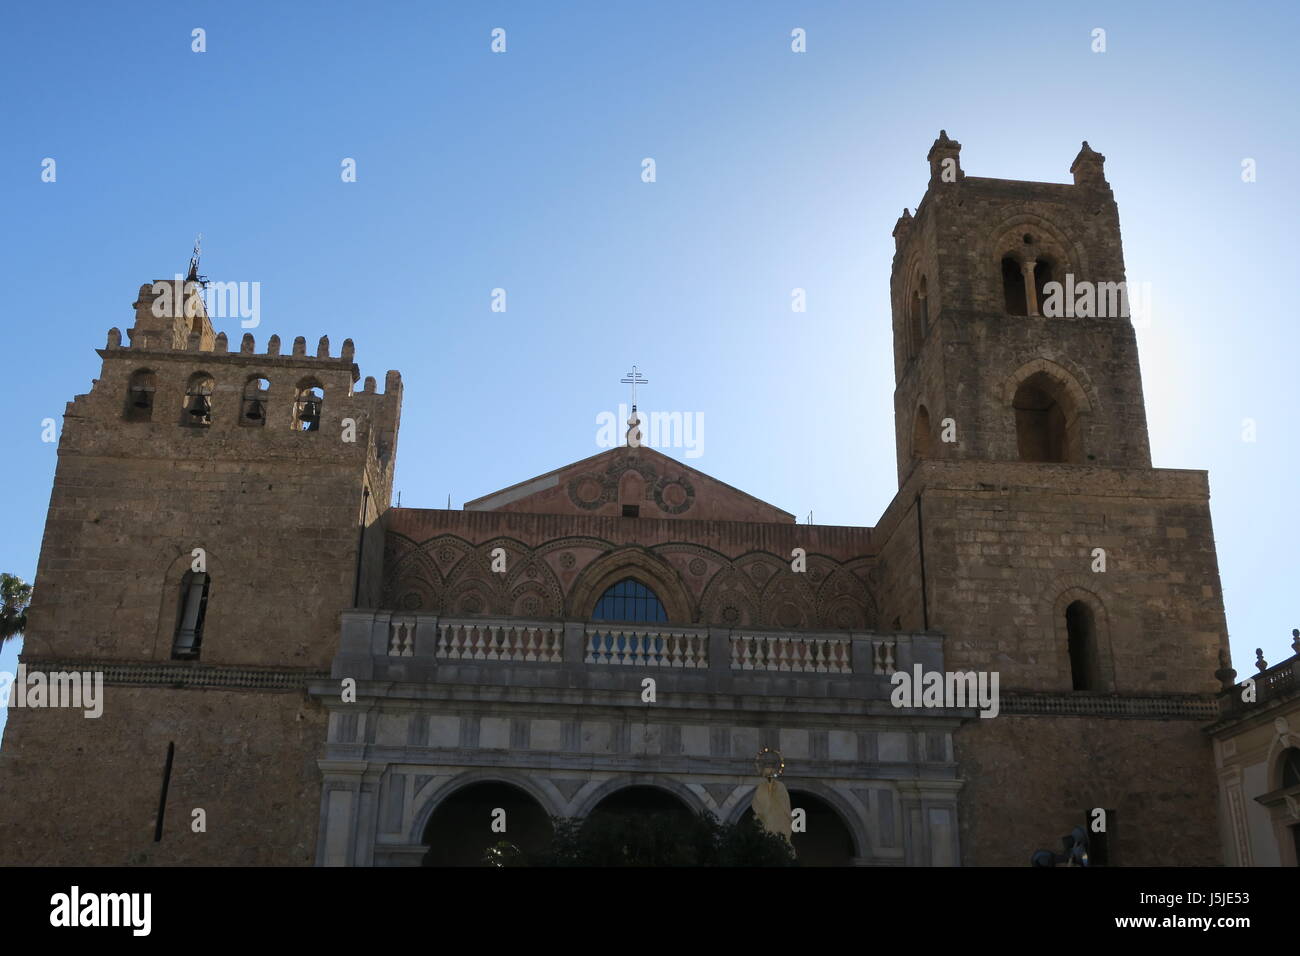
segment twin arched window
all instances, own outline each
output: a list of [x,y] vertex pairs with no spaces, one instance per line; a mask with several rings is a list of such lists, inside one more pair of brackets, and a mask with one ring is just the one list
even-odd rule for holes
[[1013,316],[1036,316],[1044,314],[1045,285],[1056,280],[1056,267],[1053,258],[1043,253],[1033,235],[1027,233],[1022,238],[1019,249],[1009,251],[1002,257],[1000,265],[1004,307],[1007,314]]

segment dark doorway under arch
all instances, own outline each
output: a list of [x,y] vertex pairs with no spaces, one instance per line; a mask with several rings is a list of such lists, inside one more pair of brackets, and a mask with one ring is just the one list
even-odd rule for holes
[[[791,833],[798,866],[849,866],[856,855],[854,836],[838,811],[823,799],[809,792],[792,789],[790,793],[791,809],[805,811],[805,832]],[[747,809],[741,817],[742,822],[753,816],[753,809]]]
[[[428,849],[422,861],[423,866],[483,866],[488,849],[504,841],[517,847],[525,854],[536,852],[546,845],[552,834],[551,822],[546,812],[531,795],[518,787],[502,782],[489,781],[470,784],[456,791],[442,801],[431,816],[425,828],[424,842]],[[505,810],[505,832],[495,832],[492,827],[496,809]]]
[[653,814],[679,814],[685,817],[692,816],[692,810],[680,798],[668,791],[659,787],[648,785],[632,785],[618,790],[606,796],[592,809],[589,815],[593,816],[599,814],[630,816],[641,816]]

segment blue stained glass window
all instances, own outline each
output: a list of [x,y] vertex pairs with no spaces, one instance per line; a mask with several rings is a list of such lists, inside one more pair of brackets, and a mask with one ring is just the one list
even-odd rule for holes
[[632,578],[625,578],[609,588],[598,601],[592,614],[592,621],[667,622],[668,618],[664,608],[656,594],[642,583]]

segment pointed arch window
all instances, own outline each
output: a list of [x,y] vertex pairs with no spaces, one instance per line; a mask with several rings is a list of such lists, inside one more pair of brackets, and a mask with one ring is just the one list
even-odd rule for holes
[[172,658],[194,660],[199,657],[210,587],[210,576],[205,573],[187,571],[182,580],[178,621],[173,644]]
[[664,606],[654,591],[636,579],[628,577],[609,587],[596,603],[591,619],[595,621],[614,621],[666,623],[668,619]]

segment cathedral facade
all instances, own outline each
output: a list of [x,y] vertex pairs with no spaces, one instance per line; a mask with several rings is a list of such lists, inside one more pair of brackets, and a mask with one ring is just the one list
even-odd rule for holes
[[[13,709],[0,762],[0,845],[12,863],[392,865],[478,862],[489,844],[539,845],[555,816],[584,816],[599,809],[707,811],[730,822],[749,813],[759,751],[779,751],[792,803],[807,821],[794,843],[803,862],[869,865],[1020,865],[1075,826],[1105,820],[1094,838],[1097,860],[1114,865],[1214,865],[1221,860],[1214,757],[1202,727],[1217,716],[1215,672],[1228,641],[1204,472],[1153,468],[1115,203],[1100,155],[1083,144],[1068,185],[967,177],[958,144],[942,132],[929,151],[930,183],[915,213],[898,219],[891,282],[899,491],[873,528],[798,524],[792,515],[634,441],[469,502],[461,511],[394,507],[390,500],[401,408],[401,376],[360,380],[351,344],[257,348],[247,333],[237,349],[212,326],[193,285],[177,281],[142,285],[128,342],[110,329],[99,379],[67,407],[23,659],[28,671],[103,673],[104,714],[90,721],[71,708]],[[996,677],[996,701],[898,699],[899,682],[926,674]]]

